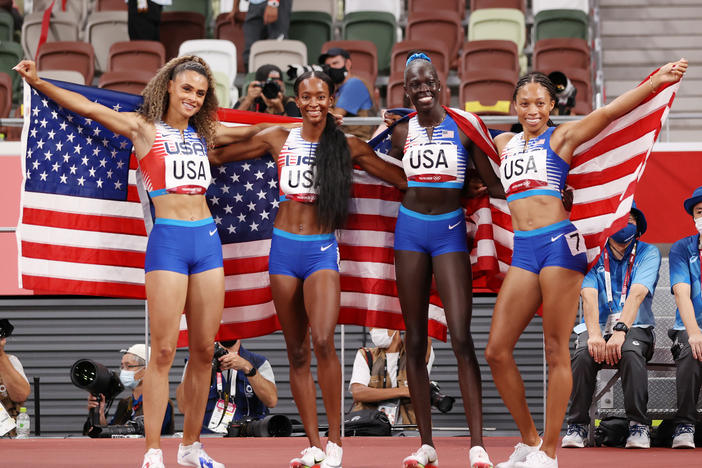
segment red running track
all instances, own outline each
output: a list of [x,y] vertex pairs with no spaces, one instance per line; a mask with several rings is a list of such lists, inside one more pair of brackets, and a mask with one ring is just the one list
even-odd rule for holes
[[[59,467],[74,468],[103,467],[140,468],[144,449],[144,439],[104,439],[72,438],[66,439],[38,438],[26,440],[0,439],[0,467],[7,468]],[[677,468],[702,468],[702,448],[691,450],[678,450],[659,448],[644,450],[631,450],[611,448],[588,448],[584,449],[560,449],[558,455],[560,468],[596,467]],[[210,438],[202,439],[209,454],[229,468],[286,468],[290,459],[306,446],[307,438],[296,437],[275,439],[265,438]],[[401,460],[418,447],[419,439],[415,437],[353,437],[344,439],[344,468],[400,468]],[[463,437],[434,439],[438,451],[441,468],[467,468],[468,439]],[[507,459],[518,438],[504,437],[490,437],[485,439],[493,464]],[[166,467],[178,467],[176,460],[177,449],[180,439],[168,438],[162,440]]]

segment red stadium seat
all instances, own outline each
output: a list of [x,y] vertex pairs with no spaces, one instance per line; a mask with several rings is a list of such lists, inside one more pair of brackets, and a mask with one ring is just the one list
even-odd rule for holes
[[181,43],[187,40],[194,39],[203,39],[205,36],[205,17],[200,13],[189,11],[164,11],[161,16],[160,31],[160,40],[164,45],[166,52],[166,60],[170,60],[178,55],[178,51]]
[[470,0],[470,10],[474,11],[478,9],[489,8],[513,8],[525,12],[525,0]]
[[434,11],[447,11],[459,15],[461,19],[465,18],[466,12],[466,0],[408,0],[408,5],[407,12],[408,16],[416,12],[425,11],[433,12]]
[[512,70],[519,74],[520,69],[517,45],[513,41],[507,40],[476,40],[463,43],[460,57],[458,73],[460,77],[467,72],[489,68],[494,68]]
[[243,58],[243,52],[245,48],[245,39],[243,31],[242,23],[232,21],[227,19],[229,13],[223,13],[216,17],[215,32],[215,38],[229,40],[234,43],[237,49],[237,70],[245,70]]
[[586,69],[590,69],[590,51],[586,41],[579,38],[550,38],[548,39],[542,39],[536,42],[533,53],[533,67],[538,70],[543,69],[575,68]]
[[120,0],[97,0],[95,6],[95,11],[126,11],[128,10],[127,6],[127,2]]
[[155,73],[165,62],[165,49],[162,43],[157,41],[127,41],[114,43],[109,50],[108,67],[108,71],[128,71],[136,69]]
[[[463,74],[459,94],[460,107],[482,115],[507,115],[511,113],[511,103],[514,90],[518,77],[518,72],[509,70],[488,68],[483,70],[474,70]],[[471,103],[467,108],[466,103]]]
[[74,70],[79,72],[84,76],[86,84],[90,85],[92,81],[94,74],[95,55],[92,45],[86,42],[78,41],[61,41],[57,42],[45,42],[39,49],[36,60],[38,70]]
[[425,39],[427,40],[405,40],[397,43],[393,46],[391,56],[391,73],[398,71],[404,71],[406,64],[407,57],[409,52],[415,50],[420,50],[429,56],[438,73],[444,75],[448,75],[450,66],[448,58],[446,55],[444,43],[438,40]]
[[135,69],[130,71],[114,71],[106,72],[99,78],[99,87],[102,88],[134,94],[140,94],[141,92],[154,75],[154,73]]
[[[323,44],[321,51],[324,53],[332,48],[343,48],[349,52],[352,63],[352,74],[354,75],[360,72],[367,74],[371,80],[371,85],[375,86],[378,73],[377,48],[373,42],[362,40],[338,40],[336,41],[328,41]],[[308,57],[309,63],[316,63],[318,57]]]
[[9,116],[12,105],[12,79],[9,74],[0,71],[0,118],[5,118]]
[[435,12],[417,12],[408,17],[406,31],[406,39],[411,40],[441,40],[445,45],[446,53],[450,63],[451,68],[455,68],[455,62],[457,61],[458,49],[463,40],[464,34],[460,18],[454,13],[437,11]]
[[589,113],[593,110],[592,101],[592,83],[589,69],[558,67],[544,68],[537,70],[548,75],[552,72],[559,71],[565,74],[570,80],[577,90],[576,99],[576,104],[574,108],[576,115],[585,115]]

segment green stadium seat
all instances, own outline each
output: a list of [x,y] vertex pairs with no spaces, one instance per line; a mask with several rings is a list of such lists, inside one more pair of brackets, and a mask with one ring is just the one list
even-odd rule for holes
[[552,10],[543,10],[536,14],[534,20],[534,42],[544,39],[555,38],[579,38],[584,40],[588,40],[589,18],[587,14],[580,10],[570,9],[556,9]]
[[14,37],[14,23],[13,18],[11,14],[5,10],[0,9],[0,41],[13,41]]
[[526,38],[525,29],[525,20],[524,13],[517,9],[501,8],[486,8],[472,12],[469,19],[468,32],[467,37],[468,41],[481,40],[511,40],[517,44],[518,52],[521,54],[524,48]]
[[324,42],[329,41],[333,38],[333,23],[331,15],[327,13],[319,11],[293,11],[291,14],[288,38],[301,41],[307,46],[307,56],[310,61],[314,62],[321,52],[321,47]]
[[16,71],[12,70],[13,67],[22,60],[23,56],[22,46],[16,42],[4,41],[0,41],[0,70],[7,70],[7,73],[12,77],[12,86],[13,102],[18,103],[20,102],[22,93],[22,80],[20,76]]
[[232,101],[230,93],[230,87],[231,85],[230,80],[226,73],[219,71],[212,71],[213,77],[215,81],[215,93],[217,97],[219,107],[231,108],[232,104],[231,100]]
[[397,39],[397,25],[395,20],[395,16],[391,13],[378,11],[359,11],[345,14],[343,25],[343,38],[347,40],[370,40],[376,44],[378,52],[378,71],[383,72],[389,71],[390,66],[391,50]]

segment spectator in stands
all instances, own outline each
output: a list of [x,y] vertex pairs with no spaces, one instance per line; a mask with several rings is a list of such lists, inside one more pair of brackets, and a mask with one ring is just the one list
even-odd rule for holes
[[258,112],[295,117],[300,117],[301,115],[295,101],[294,97],[285,95],[285,85],[282,79],[282,72],[276,65],[266,64],[259,67],[256,71],[255,76],[255,80],[250,83],[246,95],[240,98],[234,107],[240,110]]
[[[125,389],[131,392],[129,396],[120,399],[115,413],[108,423],[106,419],[105,408],[105,396],[101,394],[99,399],[91,394],[88,399],[88,408],[98,408],[100,421],[100,425],[122,425],[143,415],[143,378],[145,373],[147,360],[146,348],[145,344],[135,344],[126,349],[121,350],[123,354],[121,361],[120,374],[120,380]],[[169,399],[161,429],[161,434],[174,434],[173,402]],[[89,428],[85,423],[84,432]]]
[[562,439],[562,447],[584,447],[590,422],[589,409],[595,389],[597,372],[606,364],[620,368],[626,415],[629,422],[629,436],[626,442],[626,448],[650,448],[649,419],[647,415],[648,389],[647,362],[652,356],[654,349],[654,317],[652,309],[652,301],[658,278],[661,256],[656,246],[637,240],[646,230],[647,224],[643,213],[634,206],[631,210],[627,226],[612,235],[595,266],[585,276],[581,291],[584,319],[574,330],[577,334],[577,346],[571,361],[573,384],[566,436]]
[[702,308],[701,273],[700,268],[702,260],[702,185],[694,191],[691,197],[684,201],[684,208],[691,215],[698,233],[679,240],[672,245],[669,255],[670,282],[677,306],[675,326],[668,332],[673,342],[671,350],[676,363],[677,411],[675,418],[677,423],[672,444],[672,448],[694,448],[695,423],[698,421],[696,408],[702,384]]
[[[30,394],[30,386],[20,361],[16,356],[6,353],[5,350],[7,339],[11,334],[14,327],[10,323],[6,318],[0,321],[0,405],[2,405],[12,418],[17,418],[20,409]],[[8,434],[13,437],[17,434],[14,429]]]
[[[277,403],[277,390],[272,368],[268,360],[264,356],[250,351],[243,347],[240,340],[220,341],[221,348],[220,357],[215,356],[217,366],[214,360],[208,400],[202,427],[202,433],[217,432],[226,434],[229,422],[250,419],[254,420],[264,418],[269,412],[269,408],[275,407]],[[185,412],[185,407],[189,400],[186,395],[183,383],[187,369],[187,362],[181,380],[176,392],[177,403],[181,412]],[[235,413],[230,417],[220,412],[216,412],[215,408],[220,399],[225,408],[229,403],[233,403],[235,407]]]
[[[245,48],[243,52],[243,60],[247,69],[248,67],[251,45],[258,40],[271,39],[280,39],[287,38],[289,29],[291,10],[293,0],[250,0],[243,27],[245,39]],[[239,0],[234,0],[231,16],[233,20],[239,13]]]
[[[335,95],[334,114],[351,117],[360,116],[372,116],[376,114],[370,92],[362,80],[351,75],[352,63],[349,52],[342,48],[332,48],[319,56],[319,64],[327,66],[327,71],[330,77],[337,87]],[[369,139],[374,130],[372,126],[365,125],[347,126],[341,127],[347,132],[364,139]]]
[[14,4],[13,0],[0,0],[0,9],[4,10],[11,14],[13,19],[13,28],[15,32],[21,31],[23,20],[23,18],[17,7]]
[[146,40],[159,41],[160,37],[159,31],[162,11],[164,5],[171,5],[173,0],[128,0],[128,33],[131,40]]
[[[353,404],[352,411],[368,408],[379,409],[387,414],[391,424],[416,424],[416,418],[411,404],[406,372],[406,356],[404,342],[400,331],[378,328],[371,328],[369,332],[374,347],[359,349],[356,356],[350,381],[350,390],[353,396]],[[427,372],[430,373],[434,358],[434,353],[430,343],[427,349]]]

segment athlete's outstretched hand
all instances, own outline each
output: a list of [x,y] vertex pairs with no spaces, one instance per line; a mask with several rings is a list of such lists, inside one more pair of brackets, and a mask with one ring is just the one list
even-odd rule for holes
[[673,83],[678,81],[682,78],[688,67],[688,61],[684,58],[682,58],[676,62],[672,62],[665,65],[660,68],[657,73],[652,76],[653,82],[655,86],[665,83]]
[[30,60],[23,60],[12,69],[19,73],[27,82],[30,86],[34,86],[39,80],[37,73],[36,66],[35,62]]

